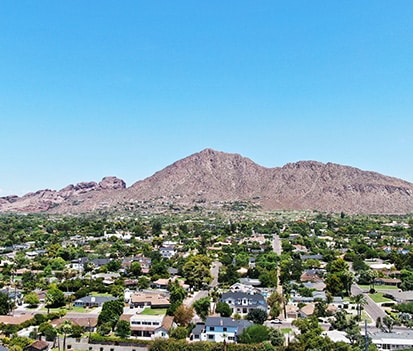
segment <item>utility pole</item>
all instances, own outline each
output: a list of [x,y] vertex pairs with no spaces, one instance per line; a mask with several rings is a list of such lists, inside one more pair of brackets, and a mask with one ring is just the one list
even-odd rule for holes
[[367,326],[367,318],[365,321],[365,351],[368,351],[369,345],[368,335]]

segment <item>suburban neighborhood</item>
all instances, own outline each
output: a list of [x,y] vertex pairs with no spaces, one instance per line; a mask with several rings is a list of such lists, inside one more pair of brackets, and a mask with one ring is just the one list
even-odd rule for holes
[[[413,282],[411,253],[412,221],[382,217],[365,219],[304,213],[297,219],[286,213],[276,215],[277,219],[240,216],[226,225],[209,215],[192,215],[190,220],[175,219],[168,222],[160,216],[141,221],[122,219],[78,219],[7,216],[2,217],[1,277],[0,324],[4,351],[17,346],[25,350],[68,349],[112,351],[128,347],[135,350],[158,349],[162,342],[217,343],[224,346],[266,344],[276,350],[311,349],[311,343],[353,351],[368,345],[370,349],[385,350],[407,349],[413,347]],[[11,240],[20,237],[18,244]]]

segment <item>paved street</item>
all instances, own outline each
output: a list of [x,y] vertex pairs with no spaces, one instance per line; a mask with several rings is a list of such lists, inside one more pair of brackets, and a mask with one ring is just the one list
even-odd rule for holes
[[365,312],[370,316],[372,320],[371,324],[375,325],[377,318],[380,317],[382,318],[386,316],[386,314],[380,306],[379,306],[366,294],[363,291],[357,284],[353,284],[351,288],[351,294],[354,296],[363,293],[366,299],[367,303],[364,307]]
[[274,234],[272,245],[273,247],[273,251],[278,255],[280,255],[282,250],[281,241],[279,235]]
[[219,270],[222,265],[222,263],[218,261],[214,261],[212,264],[211,273],[213,280],[210,285],[212,289],[218,286],[218,282]]

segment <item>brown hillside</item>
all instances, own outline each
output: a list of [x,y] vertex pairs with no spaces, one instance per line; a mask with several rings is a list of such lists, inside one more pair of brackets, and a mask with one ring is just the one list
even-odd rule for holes
[[11,211],[34,212],[43,211],[59,213],[85,212],[104,208],[109,210],[115,206],[121,207],[126,203],[142,202],[146,200],[193,206],[196,203],[206,203],[221,201],[252,201],[267,210],[316,210],[328,212],[402,214],[413,212],[413,184],[399,179],[347,166],[330,163],[325,164],[314,161],[302,161],[275,168],[265,168],[242,156],[207,149],[176,162],[151,176],[126,188],[123,181],[114,177],[104,178],[101,183],[89,182],[67,187],[59,191],[45,190],[19,197],[12,196],[0,198],[0,211]]

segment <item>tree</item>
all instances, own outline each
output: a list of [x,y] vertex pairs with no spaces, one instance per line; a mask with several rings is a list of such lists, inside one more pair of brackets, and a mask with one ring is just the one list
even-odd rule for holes
[[279,316],[281,311],[281,306],[285,306],[286,299],[282,294],[276,291],[274,291],[267,299],[267,304],[269,305],[270,309],[270,314],[272,318],[275,318]]
[[182,304],[175,310],[174,316],[175,318],[175,322],[181,326],[185,327],[188,326],[194,316],[194,310],[192,307],[188,307]]
[[358,320],[361,320],[361,313],[363,306],[367,304],[367,301],[364,295],[363,294],[359,294],[351,297],[351,301],[356,304]]
[[8,294],[0,292],[0,315],[6,315],[10,312],[12,308],[12,304]]
[[180,327],[173,328],[170,332],[170,336],[175,339],[180,340],[182,340],[186,338],[188,334],[188,330],[184,327],[182,326],[178,326]]
[[221,317],[230,317],[232,314],[232,308],[225,302],[218,302],[216,306],[215,312],[220,314]]
[[329,274],[325,280],[326,288],[326,290],[332,294],[333,296],[340,295],[344,288],[344,286],[340,278],[337,274]]
[[47,322],[43,322],[43,323],[39,325],[38,330],[39,333],[45,336],[46,341],[54,341],[57,335],[57,331],[56,330],[51,324]]
[[149,288],[150,284],[150,280],[148,278],[144,277],[140,277],[138,281],[138,289],[142,290],[145,289]]
[[32,339],[22,336],[15,336],[10,340],[9,345],[11,347],[17,346],[23,349],[30,345],[33,341]]
[[139,262],[135,261],[133,262],[132,262],[129,269],[129,273],[133,276],[136,277],[140,276],[142,273],[142,268]]
[[395,325],[397,324],[395,320],[392,317],[388,316],[384,316],[382,319],[382,326],[387,328],[387,332],[391,333],[394,326]]
[[285,339],[284,333],[278,329],[274,328],[271,328],[269,329],[268,338],[273,346],[279,347],[284,345]]
[[254,324],[243,330],[243,331],[238,337],[238,341],[245,344],[255,344],[260,343],[264,341],[269,340],[269,328],[265,326],[258,324]]
[[70,321],[67,320],[63,322],[63,323],[58,330],[59,333],[63,334],[63,350],[66,350],[66,336],[72,332],[72,325]]
[[120,300],[110,300],[112,301],[107,301],[103,304],[101,313],[99,314],[98,319],[98,325],[108,324],[110,325],[112,330],[118,321],[120,316],[123,312],[124,303]]
[[40,302],[39,298],[37,294],[33,292],[32,292],[25,295],[24,300],[25,303],[29,305],[29,307],[36,307]]
[[204,255],[196,255],[189,258],[182,268],[184,276],[186,279],[187,283],[195,289],[200,290],[206,285],[210,283],[212,280],[211,272],[210,271],[211,259]]
[[111,322],[107,322],[98,326],[97,331],[99,335],[103,336],[107,335],[111,332],[112,328],[112,324]]
[[180,284],[178,280],[173,281],[175,282],[169,282],[168,286],[168,290],[170,294],[170,298],[169,299],[171,304],[178,302],[179,302],[180,305],[186,297],[187,296],[187,292]]
[[268,316],[267,312],[263,311],[265,310],[257,309],[251,309],[247,315],[247,319],[252,321],[255,324],[261,324],[261,325],[267,320]]
[[330,314],[329,313],[327,310],[327,304],[326,302],[321,300],[322,301],[317,301],[315,304],[314,314],[318,317],[326,317]]
[[63,292],[59,289],[57,287],[54,283],[49,288],[47,292],[45,297],[46,305],[48,309],[48,313],[49,313],[49,309],[52,308],[60,307],[65,305],[65,297]]
[[202,320],[206,320],[207,317],[209,313],[210,307],[210,299],[209,297],[205,297],[198,300],[193,303],[193,307],[195,310],[197,314]]
[[125,320],[119,320],[116,326],[115,333],[118,336],[122,338],[126,338],[131,335],[131,330],[129,322]]
[[318,321],[316,316],[312,316],[304,319],[298,319],[294,320],[292,324],[298,328],[300,332],[294,339],[289,346],[291,350],[333,350],[335,349],[332,342],[329,338],[324,338],[321,334],[323,330],[319,325]]
[[236,268],[233,264],[228,264],[222,269],[220,269],[219,275],[218,279],[219,283],[224,283],[224,284],[229,286],[234,284],[234,283],[238,282],[240,276]]

